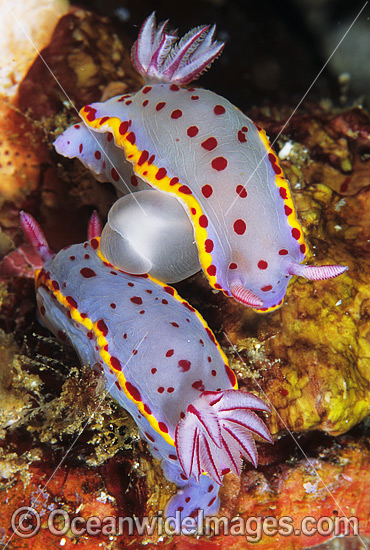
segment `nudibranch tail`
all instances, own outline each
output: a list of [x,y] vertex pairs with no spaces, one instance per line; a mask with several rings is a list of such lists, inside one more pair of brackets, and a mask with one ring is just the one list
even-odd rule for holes
[[348,270],[348,266],[336,265],[324,265],[320,266],[310,265],[310,266],[293,263],[288,266],[288,273],[291,275],[303,276],[305,278],[309,280],[315,281],[324,280],[337,277],[343,273]]
[[38,254],[44,262],[50,259],[55,255],[49,247],[46,239],[41,228],[34,218],[29,214],[21,210],[20,215],[20,222],[25,235],[32,247]]
[[237,283],[230,284],[230,290],[233,297],[239,302],[249,307],[255,308],[263,307],[264,302],[250,290]]
[[252,394],[230,389],[216,392],[210,391],[203,392],[200,397],[188,406],[185,418],[176,426],[175,440],[177,452],[180,464],[187,478],[193,477],[198,481],[202,473],[206,473],[216,484],[222,484],[222,476],[230,471],[240,476],[242,455],[257,467],[258,456],[253,436],[257,435],[272,444],[272,438],[265,424],[251,409],[263,411],[270,411],[269,407],[263,401]]
[[132,50],[132,61],[138,72],[144,76],[147,83],[172,82],[182,84],[188,84],[200,76],[221,53],[225,43],[214,40],[215,26],[202,26],[194,28],[178,41],[176,33],[171,34],[165,33],[166,21],[156,26],[155,11],[146,20],[141,29],[137,40],[134,44]]
[[96,210],[94,210],[90,218],[88,223],[87,236],[88,240],[90,240],[95,237],[100,237],[103,229],[102,222],[100,217]]

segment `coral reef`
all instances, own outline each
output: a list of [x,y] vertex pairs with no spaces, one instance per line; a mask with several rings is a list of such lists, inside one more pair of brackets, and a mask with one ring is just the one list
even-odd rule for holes
[[[369,535],[369,454],[367,442],[360,437],[364,423],[348,435],[327,438],[322,432],[337,436],[355,426],[370,412],[369,337],[369,187],[370,117],[366,111],[357,107],[338,110],[330,106],[306,105],[283,130],[277,145],[284,171],[291,183],[297,208],[315,263],[341,263],[349,266],[349,271],[339,279],[323,283],[294,280],[289,287],[283,308],[265,317],[249,311],[211,290],[201,274],[177,285],[179,292],[203,313],[227,353],[241,385],[270,400],[277,412],[270,417],[269,429],[278,437],[272,454],[260,445],[260,470],[245,470],[241,483],[230,475],[223,491],[221,515],[234,516],[311,516],[358,515],[363,535]],[[124,543],[132,548],[156,548],[156,537],[72,537],[69,533],[57,539],[46,530],[46,511],[58,506],[76,515],[115,516],[154,514],[163,507],[174,487],[165,480],[157,463],[150,458],[130,418],[109,399],[100,400],[104,394],[102,381],[88,369],[77,369],[78,359],[55,344],[35,321],[34,292],[31,281],[0,279],[0,325],[8,334],[0,333],[1,401],[1,500],[3,541],[8,541],[11,514],[18,506],[33,503],[42,514],[42,527],[39,536],[29,540],[16,539],[17,548],[47,548],[63,541],[64,549],[79,546],[120,548]],[[1,102],[0,140],[1,218],[0,249],[3,255],[24,241],[17,228],[19,208],[27,209],[39,219],[54,249],[84,239],[89,214],[94,207],[104,216],[116,196],[110,187],[96,182],[78,163],[57,157],[50,148],[54,138],[78,116],[40,60],[36,60],[22,83],[16,105]],[[74,7],[58,24],[44,57],[76,106],[139,88],[141,80],[132,70],[127,49],[108,20]],[[253,547],[242,537],[216,537],[198,539],[178,537],[166,541],[168,548]],[[263,108],[247,113],[274,138],[280,131],[291,110]],[[265,537],[256,548],[305,548],[324,541],[321,537]],[[297,456],[288,429],[298,438],[311,438],[304,449],[310,460]],[[43,487],[64,456],[65,460],[41,494],[38,489]],[[317,472],[330,490],[331,496],[320,484]],[[333,497],[340,503],[342,511],[335,506]]]

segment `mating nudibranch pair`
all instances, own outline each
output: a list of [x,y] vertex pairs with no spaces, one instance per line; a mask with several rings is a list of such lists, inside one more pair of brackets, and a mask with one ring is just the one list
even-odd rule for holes
[[[83,122],[67,129],[55,142],[56,151],[68,157],[78,157],[101,181],[111,181],[121,193],[141,191],[141,195],[133,195],[130,200],[122,201],[109,221],[121,249],[125,251],[123,269],[134,274],[150,273],[162,281],[176,282],[194,273],[201,267],[214,288],[259,311],[270,311],[282,304],[291,275],[298,275],[313,280],[327,279],[343,273],[347,268],[339,265],[311,266],[301,265],[308,249],[297,217],[290,187],[264,132],[227,100],[207,90],[184,86],[198,77],[222,51],[224,44],[213,40],[214,27],[197,27],[178,41],[176,35],[165,33],[166,22],[156,27],[154,12],[145,22],[132,49],[133,63],[147,83],[140,91],[82,107],[80,114]],[[179,236],[179,223],[184,228],[180,241]],[[154,225],[156,238],[150,239]],[[108,252],[114,261],[113,249]]]
[[50,251],[39,226],[29,214],[21,213],[22,229],[45,262],[43,268],[36,273],[37,302],[41,322],[57,336],[74,347],[83,364],[100,365],[105,377],[107,390],[133,417],[154,456],[160,459],[166,477],[182,489],[170,499],[165,512],[167,517],[195,517],[199,508],[206,514],[215,514],[219,508],[218,492],[224,474],[231,471],[240,476],[242,455],[257,466],[257,453],[253,438],[256,434],[266,441],[272,442],[269,432],[262,420],[251,409],[269,412],[269,407],[259,397],[238,390],[236,378],[212,332],[198,312],[177,294],[173,288],[157,281],[148,275],[134,276],[123,272],[105,260],[101,253],[93,218],[88,234],[91,239],[84,243],[70,246],[55,255]]

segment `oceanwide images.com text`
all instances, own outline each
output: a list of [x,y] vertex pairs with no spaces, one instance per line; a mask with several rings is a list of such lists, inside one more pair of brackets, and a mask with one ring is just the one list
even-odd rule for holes
[[[258,542],[265,536],[273,537],[280,536],[337,536],[341,535],[350,536],[359,535],[359,522],[357,517],[334,517],[326,516],[318,518],[307,516],[300,521],[295,521],[291,516],[283,516],[279,518],[272,516],[265,517],[253,516],[246,518],[236,516],[232,518],[212,516],[205,517],[203,510],[199,510],[195,518],[191,517],[181,518],[178,511],[175,518],[164,518],[162,511],[152,517],[120,517],[108,516],[101,518],[94,516],[86,518],[67,513],[64,509],[55,509],[47,515],[47,528],[54,536],[63,536],[70,532],[76,536],[88,535],[93,536],[114,536],[124,534],[135,536],[146,535],[170,536],[183,535],[208,535],[244,536],[248,542]],[[37,535],[41,527],[41,516],[43,528],[45,524],[45,515],[41,514],[31,507],[20,507],[13,513],[11,524],[14,535],[23,538],[30,538]]]

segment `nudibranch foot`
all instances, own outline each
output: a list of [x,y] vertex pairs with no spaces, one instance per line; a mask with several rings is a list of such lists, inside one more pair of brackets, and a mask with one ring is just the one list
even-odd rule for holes
[[164,31],[168,21],[163,22],[156,26],[155,11],[146,20],[141,29],[137,40],[132,49],[132,62],[139,73],[143,75],[147,83],[171,82],[181,84],[188,84],[200,76],[221,53],[225,43],[214,40],[215,26],[200,26],[193,29],[179,40],[175,32],[171,34]]
[[137,274],[149,273],[153,277],[168,283],[174,283],[192,275],[201,269],[197,247],[194,241],[194,233],[192,224],[180,202],[174,197],[169,194],[153,190],[142,190],[130,195],[123,196],[113,205],[108,214],[108,221],[103,231],[100,246],[103,255],[109,262],[128,273]]
[[45,237],[41,228],[34,218],[29,214],[25,212],[21,211],[20,214],[20,220],[23,231],[28,241],[35,251],[41,258],[44,262],[52,258],[55,255],[49,247]]
[[337,277],[343,273],[348,270],[348,266],[336,265],[324,265],[320,266],[312,265],[290,264],[288,268],[289,275],[294,275],[301,276],[309,280],[316,281],[324,280]]
[[237,475],[241,473],[241,457],[243,456],[256,467],[258,456],[253,436],[257,435],[272,444],[272,438],[265,424],[251,409],[267,412],[271,410],[262,400],[251,394],[236,390],[230,389],[222,391],[204,391],[199,398],[188,406],[185,418],[176,427],[175,439],[177,452],[180,464],[185,474],[189,479],[192,475],[197,482],[202,473],[206,473],[217,484],[222,485],[222,476],[227,472],[231,471]]

